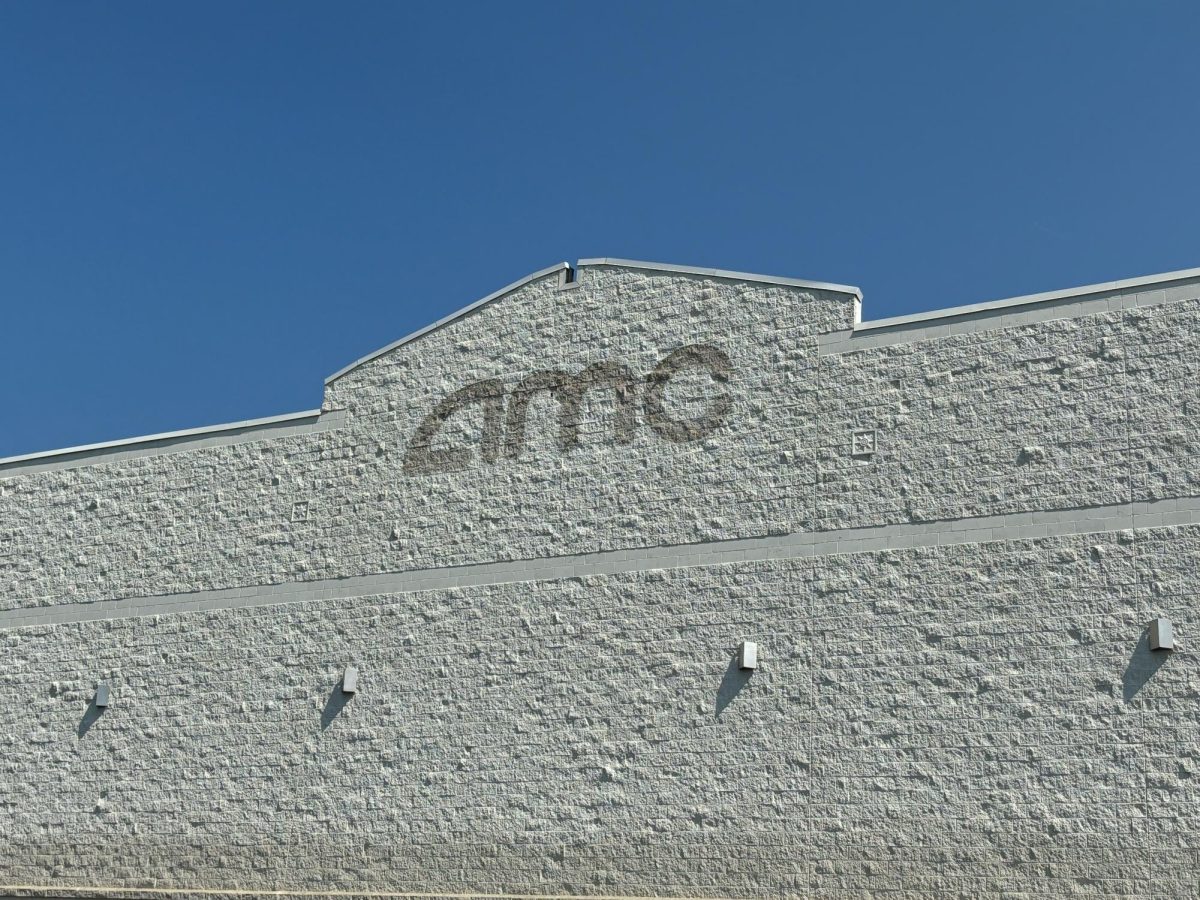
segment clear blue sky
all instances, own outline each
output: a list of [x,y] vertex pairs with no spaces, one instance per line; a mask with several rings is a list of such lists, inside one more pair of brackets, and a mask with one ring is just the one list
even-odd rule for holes
[[540,267],[588,256],[617,256],[835,281],[862,286],[869,318],[1200,265],[1200,3],[1077,2],[915,3],[567,3],[43,2],[0,2],[0,365],[5,397],[0,456],[315,408],[324,377],[355,359]]

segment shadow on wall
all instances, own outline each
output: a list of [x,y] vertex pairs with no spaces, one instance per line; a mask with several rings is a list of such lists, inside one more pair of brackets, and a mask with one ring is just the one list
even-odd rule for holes
[[1149,628],[1145,628],[1141,634],[1122,678],[1123,697],[1126,702],[1131,701],[1162,665],[1172,653],[1165,651],[1152,651],[1149,646]]
[[344,693],[342,681],[340,679],[333,689],[321,714],[321,730],[327,730],[354,695]]
[[94,699],[89,702],[89,704],[77,727],[77,735],[81,738],[85,736],[91,728],[104,712],[104,708],[98,707]]
[[749,681],[753,674],[753,670],[742,670],[739,666],[738,650],[735,646],[726,671],[718,688],[715,703],[715,717],[719,719],[725,709],[741,691]]

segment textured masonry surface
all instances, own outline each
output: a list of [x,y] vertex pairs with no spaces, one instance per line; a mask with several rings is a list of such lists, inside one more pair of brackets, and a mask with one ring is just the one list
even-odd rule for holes
[[[1191,651],[1200,513],[1195,420],[1200,349],[1200,278],[1191,276],[931,321],[860,327],[853,291],[615,263],[581,265],[572,284],[554,270],[331,379],[320,414],[215,434],[0,463],[0,893],[160,896],[205,891],[648,896],[989,896],[1198,894],[1200,863],[1200,676]],[[442,422],[433,446],[470,451],[457,471],[404,472],[409,441],[445,397],[483,382],[485,399]],[[590,366],[628,373],[580,396],[576,445],[562,443],[559,396],[518,386],[564,384]],[[488,397],[508,405],[528,401],[525,446],[485,460]],[[663,359],[683,347],[716,348],[730,371],[697,364],[655,383]],[[1151,654],[1145,625],[1159,614],[1174,620],[1180,650]],[[758,641],[761,667],[751,675],[735,668],[738,641]],[[653,428],[655,409],[672,420],[716,423],[710,430]],[[338,689],[346,664],[360,672],[352,699]],[[90,703],[99,682],[113,688],[107,711]]]

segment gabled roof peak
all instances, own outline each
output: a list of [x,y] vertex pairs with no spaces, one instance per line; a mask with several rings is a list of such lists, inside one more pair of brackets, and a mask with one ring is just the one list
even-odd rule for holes
[[480,299],[349,364],[325,379],[326,386],[358,367],[474,311],[481,307],[530,283],[558,272],[564,284],[573,281],[575,269],[603,266],[639,269],[668,273],[686,274],[737,281],[788,286],[845,293],[861,301],[862,294],[859,288],[851,286],[783,277],[699,267],[611,258],[588,258],[579,260],[575,268],[565,261],[534,272]]

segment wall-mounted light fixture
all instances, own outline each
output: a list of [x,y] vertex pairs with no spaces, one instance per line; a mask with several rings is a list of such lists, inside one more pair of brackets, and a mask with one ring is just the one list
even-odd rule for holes
[[738,655],[738,665],[740,670],[754,670],[757,666],[757,645],[755,642],[745,641],[740,644]]
[[347,666],[344,671],[341,686],[342,693],[348,695],[352,695],[356,693],[357,689],[357,671],[355,667],[351,666]]
[[1151,623],[1149,633],[1149,648],[1154,651],[1163,650],[1169,651],[1174,649],[1173,628],[1171,621],[1166,618],[1157,618]]
[[97,687],[94,699],[94,705],[98,708],[107,708],[110,704],[110,686],[106,683],[102,683]]

